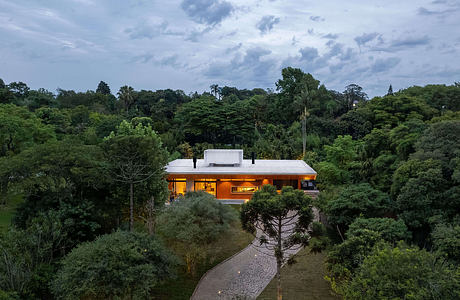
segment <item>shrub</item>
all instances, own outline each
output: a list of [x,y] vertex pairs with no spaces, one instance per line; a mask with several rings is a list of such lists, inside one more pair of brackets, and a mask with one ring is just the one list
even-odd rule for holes
[[151,299],[151,291],[159,283],[172,277],[172,271],[176,261],[155,238],[142,233],[134,233],[118,231],[111,234],[101,236],[94,241],[81,244],[66,256],[62,262],[62,267],[59,271],[56,278],[52,284],[52,290],[56,297],[62,299],[79,299],[83,298],[98,299],[126,298],[133,299]]

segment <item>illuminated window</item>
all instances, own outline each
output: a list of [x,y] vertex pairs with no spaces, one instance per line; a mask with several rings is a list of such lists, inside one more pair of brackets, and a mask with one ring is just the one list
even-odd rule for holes
[[220,181],[227,182],[231,181],[238,182],[253,182],[257,180],[255,179],[220,179]]
[[204,191],[215,196],[217,196],[217,189],[216,182],[209,182],[205,181],[199,182],[195,181],[194,185],[195,189],[195,191]]
[[170,192],[170,198],[172,198],[174,199],[180,196],[181,196],[185,195],[186,191],[186,183],[185,179],[183,180],[174,180],[168,181],[168,188]]
[[252,194],[258,190],[258,187],[256,186],[233,186],[231,187],[231,191],[232,193],[243,194]]

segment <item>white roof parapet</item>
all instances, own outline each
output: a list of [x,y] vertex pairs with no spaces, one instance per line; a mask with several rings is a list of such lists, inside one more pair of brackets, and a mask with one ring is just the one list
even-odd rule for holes
[[243,161],[243,150],[237,149],[209,149],[204,151],[204,163],[207,165],[241,165]]
[[242,160],[241,164],[235,166],[227,164],[218,164],[210,165],[203,159],[197,159],[197,168],[193,168],[193,163],[192,159],[178,159],[169,163],[166,167],[166,172],[170,174],[208,174],[239,175],[237,174],[246,175],[316,175],[317,173],[307,164],[301,160],[256,160],[254,165],[251,160]]

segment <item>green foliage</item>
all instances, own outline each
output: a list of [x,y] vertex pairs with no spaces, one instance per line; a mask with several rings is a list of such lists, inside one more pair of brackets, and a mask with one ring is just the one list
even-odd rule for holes
[[454,225],[438,224],[432,232],[433,248],[443,254],[446,254],[448,259],[457,264],[460,264],[460,225],[456,224]]
[[346,237],[358,236],[362,230],[370,230],[379,233],[381,238],[386,241],[393,244],[401,240],[405,240],[406,241],[410,239],[411,235],[406,226],[402,220],[395,220],[391,218],[357,218],[349,227],[348,231],[346,233]]
[[378,243],[382,241],[381,236],[378,232],[366,229],[363,229],[355,233],[357,235],[350,235],[343,243],[333,246],[328,253],[327,262],[327,266],[330,273],[337,279],[342,280],[351,277],[354,272],[363,262],[367,256],[371,253],[374,246]]
[[110,88],[107,83],[103,82],[105,81],[100,81],[97,87],[96,92],[96,93],[100,93],[106,95],[112,94],[111,93]]
[[326,159],[316,165],[319,175],[318,179],[322,185],[329,185],[333,184],[337,185],[341,184],[348,183],[355,177],[356,170],[359,168],[359,164],[356,160],[358,157],[358,151],[360,147],[360,142],[354,141],[351,136],[339,136],[334,141],[333,145],[325,145],[324,149],[326,153]]
[[79,242],[94,238],[103,229],[110,230],[116,221],[119,205],[110,197],[108,188],[110,183],[101,166],[103,157],[100,149],[95,146],[82,145],[74,141],[67,140],[56,142],[56,141],[33,147],[24,151],[10,159],[1,162],[0,176],[10,176],[11,188],[24,194],[24,202],[18,207],[14,222],[21,228],[25,229],[30,221],[40,213],[44,213],[50,210],[56,210],[69,235],[70,245],[72,246]]
[[182,256],[186,264],[188,273],[195,274],[197,264],[202,261],[210,250],[207,246],[220,237],[230,228],[230,224],[236,220],[235,210],[230,207],[217,202],[213,195],[201,191],[197,192],[188,192],[185,196],[180,198],[169,207],[166,207],[157,219],[159,233],[169,242],[178,255]]
[[399,216],[416,235],[415,237],[421,244],[430,232],[430,228],[437,217],[450,217],[456,213],[456,208],[449,209],[445,199],[440,191],[444,190],[446,183],[442,176],[441,170],[437,169],[431,169],[427,171],[419,173],[417,178],[410,178],[402,189],[395,202],[396,210]]
[[48,282],[54,275],[55,271],[55,267],[51,264],[55,258],[61,255],[65,246],[65,234],[61,223],[56,213],[52,212],[40,215],[32,220],[27,230],[23,230],[11,229],[0,238],[0,250],[1,254],[0,267],[0,288],[10,294],[16,293],[24,298],[31,299],[38,298],[42,299],[51,297],[48,288]]
[[[255,234],[257,229],[261,230],[263,235],[258,238],[261,244],[270,244],[269,239],[273,239],[274,243],[278,243],[275,247],[275,255],[277,259],[283,261],[285,251],[294,245],[299,244],[307,245],[310,237],[308,232],[309,226],[313,219],[313,214],[310,205],[312,199],[300,190],[295,190],[289,186],[283,187],[279,195],[273,185],[264,185],[261,189],[254,193],[250,201],[243,204],[240,217],[242,223],[243,229],[251,233]],[[295,230],[289,230],[281,225],[282,222],[286,224],[290,223]],[[281,240],[282,248],[278,247]]]
[[442,85],[428,85],[424,87],[415,86],[408,88],[400,93],[413,96],[422,99],[429,105],[439,110],[443,110],[460,111],[460,87],[454,84],[450,86]]
[[0,157],[16,154],[34,144],[39,144],[54,138],[54,133],[52,127],[42,124],[38,118],[24,108],[9,104],[6,105],[0,104]]
[[130,233],[121,231],[99,237],[95,241],[82,244],[77,247],[63,259],[62,266],[52,284],[53,293],[59,299],[151,299],[153,295],[151,293],[153,288],[160,283],[172,277],[175,260],[163,246],[152,236],[140,233]]
[[329,216],[328,220],[333,226],[337,225],[341,228],[346,229],[356,218],[361,216],[367,218],[380,217],[390,209],[390,201],[388,195],[374,188],[366,182],[361,184],[346,186],[339,194],[337,198],[330,200],[327,204],[326,211]]
[[388,246],[382,248],[378,248],[368,257],[363,262],[353,278],[344,284],[343,289],[344,299],[418,299],[457,299],[460,295],[460,285],[459,276],[446,264],[441,261],[433,254],[426,251],[400,245],[394,249]]

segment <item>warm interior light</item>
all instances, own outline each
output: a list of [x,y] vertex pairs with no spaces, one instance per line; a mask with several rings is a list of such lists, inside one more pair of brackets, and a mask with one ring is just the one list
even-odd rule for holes
[[254,179],[220,179],[220,181],[225,182],[235,181],[236,182],[254,182],[258,180]]

